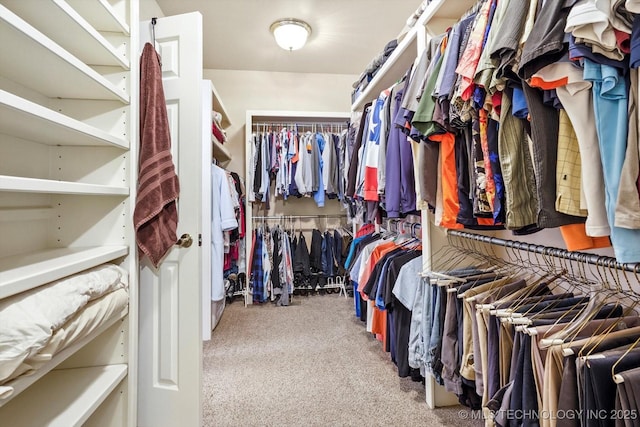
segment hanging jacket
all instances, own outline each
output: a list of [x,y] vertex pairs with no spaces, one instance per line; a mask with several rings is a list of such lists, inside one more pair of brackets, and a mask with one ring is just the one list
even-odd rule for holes
[[322,272],[322,247],[323,239],[322,235],[320,231],[315,228],[312,233],[312,237],[310,255],[310,266],[312,272]]
[[303,277],[308,277],[310,274],[310,257],[308,249],[304,235],[300,232],[299,238],[297,242],[295,247],[293,265],[293,269],[295,273],[302,273]]
[[334,258],[335,270],[336,275],[342,275],[344,272],[344,264],[342,256],[343,250],[343,238],[338,230],[334,230],[333,235],[334,246],[333,247],[334,252],[333,253]]
[[271,281],[274,288],[281,288],[282,286],[280,272],[280,264],[282,259],[281,244],[281,238],[282,232],[278,226],[272,233],[273,246],[272,247],[272,262]]
[[334,249],[334,240],[331,232],[327,231],[324,234],[322,245],[322,272],[325,277],[331,277],[335,276],[335,271],[334,256],[333,257]]

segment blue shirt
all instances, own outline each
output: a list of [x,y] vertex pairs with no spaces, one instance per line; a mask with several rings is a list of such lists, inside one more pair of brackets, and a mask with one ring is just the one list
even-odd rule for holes
[[324,207],[325,199],[325,194],[324,183],[322,178],[323,164],[322,154],[324,150],[325,146],[325,141],[321,133],[316,133],[316,146],[318,150],[319,156],[318,168],[319,172],[319,186],[318,190],[314,194],[314,199],[318,207]]

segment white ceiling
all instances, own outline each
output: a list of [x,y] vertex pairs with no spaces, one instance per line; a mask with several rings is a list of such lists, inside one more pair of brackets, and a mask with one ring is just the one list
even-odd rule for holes
[[[197,11],[203,14],[204,38],[204,69],[217,69],[275,71],[312,73],[360,74],[377,54],[381,52],[387,42],[397,37],[408,18],[420,5],[421,0],[156,0],[165,16]],[[269,30],[271,23],[281,18],[295,18],[305,20],[312,28],[312,33],[305,47],[299,51],[288,52],[277,46]]]

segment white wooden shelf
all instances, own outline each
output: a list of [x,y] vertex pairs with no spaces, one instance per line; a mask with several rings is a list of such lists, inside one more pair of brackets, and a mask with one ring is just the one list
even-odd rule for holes
[[361,111],[365,103],[378,97],[379,93],[391,86],[401,78],[418,56],[418,31],[426,31],[431,35],[440,34],[450,25],[458,21],[463,13],[475,4],[478,0],[458,0],[454,1],[440,0],[433,0],[427,7],[416,23],[407,33],[361,94],[352,104],[351,111]]
[[17,255],[0,258],[0,299],[28,290],[99,265],[128,255],[128,246],[101,246],[99,247],[55,248],[29,254]]
[[0,4],[0,57],[12,59],[0,61],[0,75],[6,78],[51,98],[87,99],[102,100],[118,100],[128,105],[129,98],[125,87],[119,88],[97,72],[64,49],[5,7]]
[[213,110],[221,113],[222,117],[220,124],[224,130],[231,126],[230,117],[215,87],[215,85],[211,84],[211,87],[213,99],[212,98],[213,106]]
[[468,11],[477,3],[477,0],[458,0],[454,1],[440,0],[432,0],[415,26],[420,25],[426,28],[428,33],[432,36],[445,32],[447,28],[460,20],[464,15]]
[[27,390],[18,398],[5,407],[2,412],[2,423],[7,426],[20,427],[46,426],[51,427],[70,427],[81,426],[127,375],[127,365],[123,364],[59,370],[52,371],[39,382],[37,387],[33,387]]
[[124,149],[129,149],[129,142],[125,139],[116,137],[104,131],[19,97],[6,91],[0,90],[0,127],[2,133],[48,145],[114,146]]
[[[4,399],[0,398],[0,408],[5,406],[10,407],[13,400],[18,400],[21,393],[28,389],[32,385],[52,371],[64,361],[81,349],[116,323],[125,317],[128,313],[128,308],[124,308],[126,309],[109,319],[91,333],[61,351],[52,357],[49,361],[45,363],[36,371],[29,375],[24,375],[16,378],[2,385],[4,387],[11,387],[14,391]],[[5,418],[3,408],[0,417]],[[64,372],[64,370],[59,370],[54,372]]]
[[3,4],[23,19],[38,29],[47,36],[53,39],[83,62],[90,65],[118,66],[124,69],[129,69],[129,60],[112,45],[74,9],[64,0],[47,0],[39,2],[36,9],[29,1],[19,0],[2,0]]
[[213,158],[224,164],[230,161],[232,157],[230,153],[226,147],[220,142],[218,140],[213,134],[211,138],[212,139],[213,149]]
[[67,0],[68,3],[90,23],[93,27],[100,31],[119,32],[126,35],[130,35],[130,28],[126,21],[118,14],[107,0]]
[[416,57],[417,45],[415,26],[408,32],[376,74],[352,106],[352,111],[356,111],[361,110],[365,103],[378,97],[378,93],[391,86],[400,79],[414,61]]
[[0,175],[0,191],[13,192],[47,193],[52,194],[100,195],[113,195],[126,196],[130,193],[128,187],[100,185],[42,179],[5,176]]

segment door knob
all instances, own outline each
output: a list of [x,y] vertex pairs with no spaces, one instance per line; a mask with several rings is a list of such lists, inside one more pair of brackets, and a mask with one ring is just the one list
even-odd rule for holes
[[190,247],[192,245],[193,241],[192,237],[187,232],[180,237],[176,243],[179,247],[186,248]]

